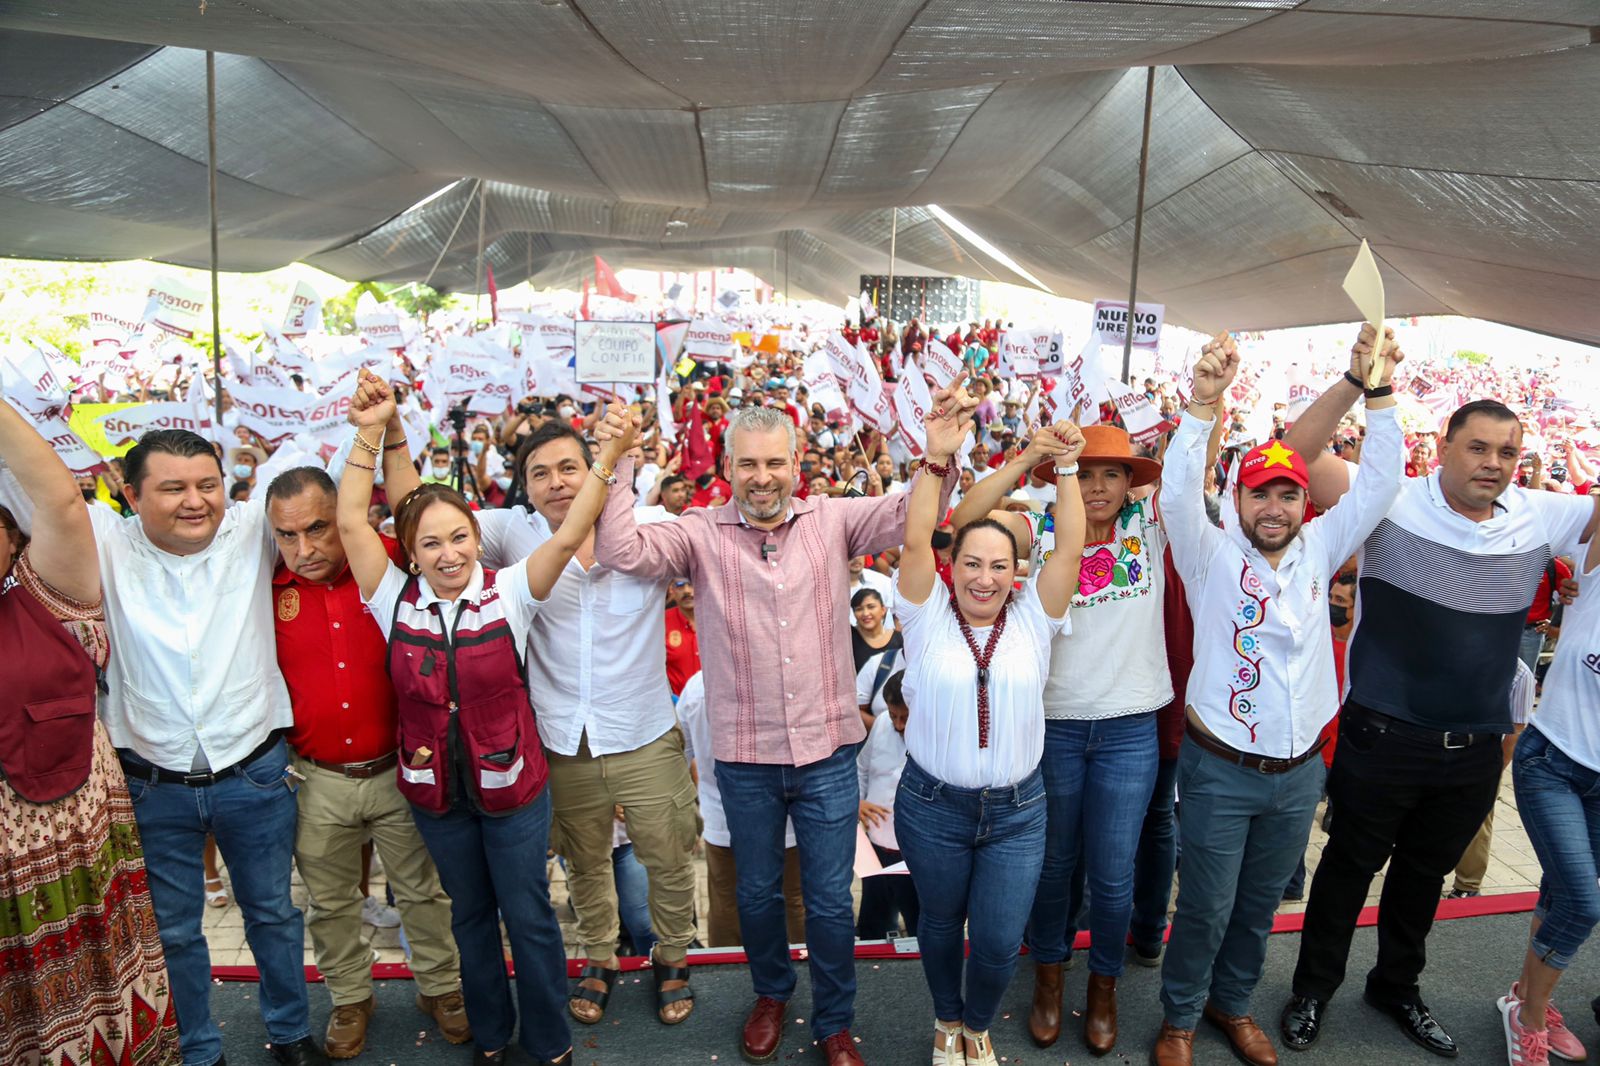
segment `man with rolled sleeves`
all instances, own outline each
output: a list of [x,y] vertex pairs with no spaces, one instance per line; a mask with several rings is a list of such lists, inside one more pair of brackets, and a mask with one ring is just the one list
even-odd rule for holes
[[418,1009],[433,1018],[445,1040],[458,1045],[472,1038],[460,990],[459,962],[451,930],[450,903],[412,819],[410,808],[395,786],[397,704],[386,670],[386,642],[363,604],[348,567],[335,520],[336,486],[322,469],[301,466],[280,474],[267,489],[267,519],[282,556],[272,582],[278,663],[289,690],[295,722],[288,736],[300,782],[295,857],[311,899],[306,922],[333,1004],[325,1038],[326,1053],[333,1059],[351,1059],[363,1051],[368,1023],[375,1008],[369,948],[362,942],[361,850],[370,837],[383,861],[411,948]]

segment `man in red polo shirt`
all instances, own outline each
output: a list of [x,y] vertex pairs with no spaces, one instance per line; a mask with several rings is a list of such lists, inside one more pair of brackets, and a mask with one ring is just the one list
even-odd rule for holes
[[669,585],[669,600],[673,605],[666,609],[666,665],[669,685],[675,699],[681,695],[684,685],[701,668],[697,635],[694,622],[694,587],[688,576],[674,578]]
[[300,776],[295,858],[310,897],[306,922],[333,1004],[325,1039],[329,1058],[351,1059],[363,1051],[368,1023],[374,1008],[370,950],[361,940],[363,893],[360,889],[362,845],[371,838],[385,867],[411,948],[419,1010],[433,1018],[445,1040],[460,1044],[472,1038],[460,990],[459,962],[451,928],[450,904],[395,781],[397,718],[395,698],[386,670],[386,641],[363,604],[347,565],[335,518],[336,488],[323,470],[303,466],[281,473],[267,489],[267,516],[282,557],[273,579],[277,656],[290,696],[295,721],[287,740],[295,753],[294,768]]

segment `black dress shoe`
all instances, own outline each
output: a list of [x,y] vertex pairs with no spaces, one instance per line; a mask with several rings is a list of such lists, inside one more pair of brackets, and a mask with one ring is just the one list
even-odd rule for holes
[[503,1048],[492,1052],[474,1048],[473,1066],[504,1066],[508,1061],[508,1048]]
[[1285,1007],[1280,1020],[1281,1033],[1287,1047],[1293,1050],[1307,1050],[1318,1040],[1327,1003],[1311,997],[1294,995]]
[[284,1066],[328,1066],[328,1060],[323,1050],[312,1037],[308,1036],[291,1044],[268,1044],[268,1049],[274,1060]]
[[1456,1058],[1460,1051],[1455,1041],[1431,1015],[1427,1007],[1420,1002],[1392,1005],[1378,1002],[1364,994],[1366,1002],[1378,1010],[1394,1018],[1405,1035],[1420,1047],[1443,1057]]

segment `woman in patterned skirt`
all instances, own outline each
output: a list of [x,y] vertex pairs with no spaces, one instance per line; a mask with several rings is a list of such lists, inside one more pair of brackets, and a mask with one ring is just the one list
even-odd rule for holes
[[[10,776],[0,781],[0,1061],[10,1066],[164,1066],[181,1063],[177,1026],[131,803],[116,755],[103,726],[68,696],[72,693],[19,694],[8,671],[28,667],[0,661],[0,730],[12,743],[0,749]],[[21,631],[54,637],[51,618],[73,639],[63,650],[75,657],[79,645],[98,674],[109,650],[100,601],[100,579],[87,509],[74,478],[45,441],[7,404],[0,400],[0,483],[14,480],[33,511],[31,545],[12,512],[0,506],[0,618],[9,622],[8,641]],[[75,731],[91,746],[41,768],[18,753],[26,744],[47,751]],[[62,786],[60,768],[76,761],[87,769]],[[51,803],[26,800],[22,793],[51,797]],[[62,641],[43,643],[62,655]]]

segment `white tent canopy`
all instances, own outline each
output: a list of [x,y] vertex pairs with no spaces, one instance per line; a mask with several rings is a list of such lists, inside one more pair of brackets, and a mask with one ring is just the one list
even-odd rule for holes
[[1380,256],[1393,314],[1458,312],[1600,343],[1595,284],[1600,277],[1600,5],[1586,0],[881,0],[138,0],[15,0],[0,8],[0,255],[73,259],[146,257],[202,266],[208,262],[204,49],[217,51],[222,268],[257,271],[300,259],[349,278],[422,280],[447,289],[473,286],[481,204],[487,255],[499,282],[572,283],[599,252],[618,268],[746,267],[794,293],[840,299],[889,265],[890,207],[898,207],[896,271],[1023,280],[943,227],[922,205],[940,204],[1062,295],[1085,298],[1125,293],[1132,247],[1146,64],[1157,66],[1139,298],[1167,303],[1171,320],[1201,328],[1290,326],[1354,317],[1338,284],[1362,236]]

